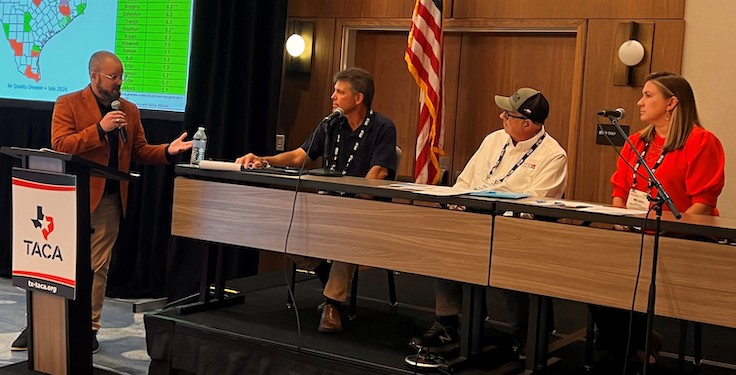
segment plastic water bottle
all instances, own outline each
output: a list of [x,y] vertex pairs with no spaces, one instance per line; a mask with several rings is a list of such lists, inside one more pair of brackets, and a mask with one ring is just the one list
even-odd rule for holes
[[205,128],[201,125],[196,132],[193,137],[190,164],[198,165],[200,161],[204,159],[206,147],[207,137],[205,133]]

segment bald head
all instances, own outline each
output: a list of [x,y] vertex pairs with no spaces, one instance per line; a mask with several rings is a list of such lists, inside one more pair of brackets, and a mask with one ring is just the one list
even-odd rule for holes
[[106,51],[99,51],[94,53],[91,57],[89,61],[89,73],[99,70],[101,65],[109,59],[111,59],[115,62],[122,65],[121,60],[114,54],[110,52]]
[[120,91],[123,81],[123,68],[121,60],[113,53],[106,51],[100,51],[93,54],[90,59],[89,64],[90,85],[99,102],[105,105],[109,105],[114,100],[120,98]]

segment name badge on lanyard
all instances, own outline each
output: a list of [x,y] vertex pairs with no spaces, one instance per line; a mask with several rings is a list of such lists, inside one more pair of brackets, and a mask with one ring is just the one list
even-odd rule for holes
[[642,191],[632,188],[629,193],[626,204],[626,209],[645,210],[649,210],[649,203],[648,196],[647,192]]

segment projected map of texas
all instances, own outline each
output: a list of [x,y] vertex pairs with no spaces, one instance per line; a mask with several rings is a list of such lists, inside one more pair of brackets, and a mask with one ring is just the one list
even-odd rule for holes
[[0,21],[2,25],[4,34],[12,50],[18,72],[23,75],[38,82],[41,78],[39,62],[42,51],[47,42],[63,30],[77,17],[83,15],[87,5],[87,0],[0,0]]

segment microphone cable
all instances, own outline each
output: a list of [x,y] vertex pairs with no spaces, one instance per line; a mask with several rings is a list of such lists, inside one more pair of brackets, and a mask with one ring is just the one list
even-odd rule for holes
[[[630,169],[640,177],[645,179],[649,179],[649,176],[639,172],[635,170],[633,165],[629,163],[629,161],[625,159],[621,153],[621,151],[614,143],[607,133],[603,128],[601,123],[598,122],[598,115],[596,119],[597,128],[601,131],[604,137],[619,157]],[[619,135],[622,137],[625,137],[624,133]]]
[[[641,237],[638,262],[631,305],[629,312],[626,346],[622,375],[626,375],[629,359],[629,354],[631,347],[631,343],[633,331],[633,319],[635,312],[635,306],[639,282],[642,268],[643,260],[644,243],[646,236],[646,231],[643,229],[647,227],[647,223],[649,220],[649,216],[653,210],[651,206],[648,210],[644,220],[644,224],[641,233]],[[648,363],[648,358],[644,360]],[[646,362],[645,365],[649,365]]]
[[[310,138],[310,141],[306,151],[306,155],[302,162],[297,174],[297,181],[294,189],[294,193],[289,221],[284,242],[283,256],[283,260],[294,263],[293,267],[297,267],[294,261],[288,257],[288,246],[290,234],[293,224],[297,199],[304,169],[312,147],[314,139],[323,122],[321,120],[315,131]],[[287,268],[283,268],[283,274],[289,297],[294,311],[297,327],[297,352],[301,352],[302,350],[301,338],[302,334],[300,314],[293,290],[292,290]],[[296,278],[296,274],[294,274],[294,278]],[[294,285],[296,282],[294,279]]]
[[[646,234],[647,221],[654,207],[650,207],[647,211],[641,233],[641,237],[637,269],[635,280],[631,306],[629,310],[629,315],[627,332],[626,347],[624,359],[622,375],[626,375],[629,359],[629,354],[631,347],[631,343],[633,331],[633,320],[638,287],[642,268],[644,245]],[[620,159],[623,160],[628,167],[641,178],[650,178],[637,171],[623,156],[620,151],[616,146],[598,121],[598,115],[596,119],[597,126],[611,146],[616,152]],[[649,358],[645,358],[645,365],[648,365]],[[619,136],[625,137],[624,133]]]

